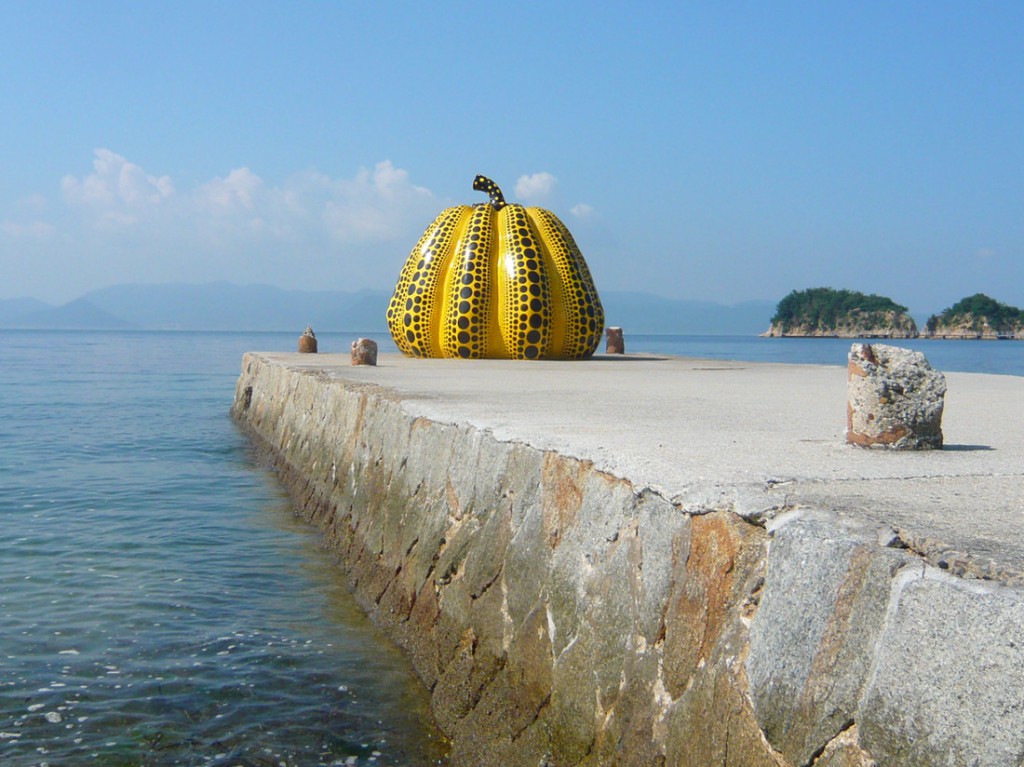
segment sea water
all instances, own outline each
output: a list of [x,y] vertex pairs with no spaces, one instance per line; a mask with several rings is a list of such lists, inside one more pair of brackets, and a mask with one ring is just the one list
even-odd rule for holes
[[[83,332],[0,331],[0,765],[427,765],[444,761],[444,744],[431,725],[428,702],[404,658],[368,623],[347,592],[338,566],[313,529],[296,518],[290,500],[227,415],[245,350],[295,351],[298,333]],[[850,341],[834,339],[762,339],[751,336],[627,336],[627,351],[731,360],[845,365]],[[1024,375],[1024,342],[901,341],[892,343],[922,350],[937,369]],[[320,334],[320,351],[345,352],[356,334]],[[384,353],[395,349],[388,339],[375,335]]]
[[339,569],[313,529],[294,516],[291,502],[271,473],[258,463],[228,414],[244,350],[296,348],[297,335],[0,331],[0,765],[33,765],[428,765],[443,759],[443,743],[430,724],[428,701],[405,659],[364,618],[345,588]]
[[736,361],[847,366],[847,354],[853,342],[878,343],[907,348],[922,352],[933,368],[945,372],[972,372],[1024,376],[1024,341],[1008,341],[928,339],[865,339],[861,340],[830,338],[761,338],[757,336],[715,335],[626,335],[626,351]]

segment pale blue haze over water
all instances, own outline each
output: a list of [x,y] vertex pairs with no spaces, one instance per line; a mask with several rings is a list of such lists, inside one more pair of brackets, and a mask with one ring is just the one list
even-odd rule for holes
[[[365,619],[348,594],[338,567],[313,530],[295,517],[290,501],[271,473],[256,460],[228,415],[243,352],[250,350],[295,351],[298,333],[82,332],[0,330],[0,758],[3,765],[426,765],[444,756],[429,722],[427,700],[404,660]],[[629,336],[626,351],[734,360],[844,365],[851,341],[834,339],[768,339],[734,336]],[[922,350],[938,369],[1024,375],[1024,342],[901,341],[892,343]],[[356,334],[319,334],[321,351],[345,351]],[[390,341],[375,335],[383,351],[394,351]]]

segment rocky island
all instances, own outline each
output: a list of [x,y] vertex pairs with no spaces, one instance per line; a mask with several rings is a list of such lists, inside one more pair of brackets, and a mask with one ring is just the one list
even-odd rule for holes
[[902,339],[918,337],[918,329],[907,308],[885,297],[829,288],[812,288],[805,290],[792,292],[779,302],[768,331],[761,335],[765,337],[814,337]]
[[1024,310],[1004,304],[983,294],[979,293],[963,299],[937,315],[933,315],[927,320],[925,332],[921,337],[951,339],[983,339],[987,340],[1006,339],[1024,340]]

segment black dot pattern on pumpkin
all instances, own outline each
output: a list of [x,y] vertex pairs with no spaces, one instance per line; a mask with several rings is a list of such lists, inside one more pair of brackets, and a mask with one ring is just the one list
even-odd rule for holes
[[565,334],[561,349],[551,351],[559,356],[570,359],[589,358],[597,348],[604,330],[604,315],[602,306],[589,269],[571,234],[562,222],[552,212],[539,208],[529,208],[528,212],[537,229],[547,246],[553,267],[551,277],[553,306],[564,308]]
[[423,357],[441,357],[440,350],[432,339],[437,335],[431,330],[440,314],[439,276],[443,274],[461,221],[472,210],[467,206],[456,206],[444,210],[427,229],[411,253],[401,273],[387,312],[388,325],[393,339],[400,350],[408,356]]
[[497,184],[490,179],[481,175],[477,175],[474,180],[473,185],[473,189],[477,191],[483,191],[489,195],[489,200],[488,204],[496,211],[502,209],[506,204],[503,194]]
[[444,210],[426,230],[404,265],[387,311],[389,330],[399,349],[409,356],[491,357],[522,359],[590,357],[597,348],[604,329],[604,313],[588,268],[567,227],[550,211],[506,203],[496,184],[481,175],[474,182],[474,188],[489,193],[490,203],[473,206],[458,206]]
[[503,300],[499,320],[499,325],[508,356],[514,359],[538,359],[545,356],[550,335],[551,319],[549,281],[543,262],[540,237],[530,221],[523,206],[509,203],[498,212],[499,265],[497,269],[500,294]]
[[493,242],[493,226],[494,210],[488,205],[474,207],[456,246],[448,276],[446,290],[448,309],[441,328],[441,347],[445,357],[480,358],[488,355],[487,338],[492,299],[491,268],[491,255],[494,251]]

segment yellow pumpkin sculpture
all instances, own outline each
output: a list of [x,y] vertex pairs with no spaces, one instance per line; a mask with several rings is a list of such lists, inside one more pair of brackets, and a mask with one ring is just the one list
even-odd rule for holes
[[423,357],[542,359],[578,359],[592,356],[599,342],[604,326],[603,309],[585,261],[569,231],[555,215],[545,209],[506,203],[498,186],[484,176],[476,176],[472,188],[489,194],[489,202],[472,206],[463,205],[446,208],[425,231],[403,267],[387,312],[388,327],[397,346],[405,355]]

